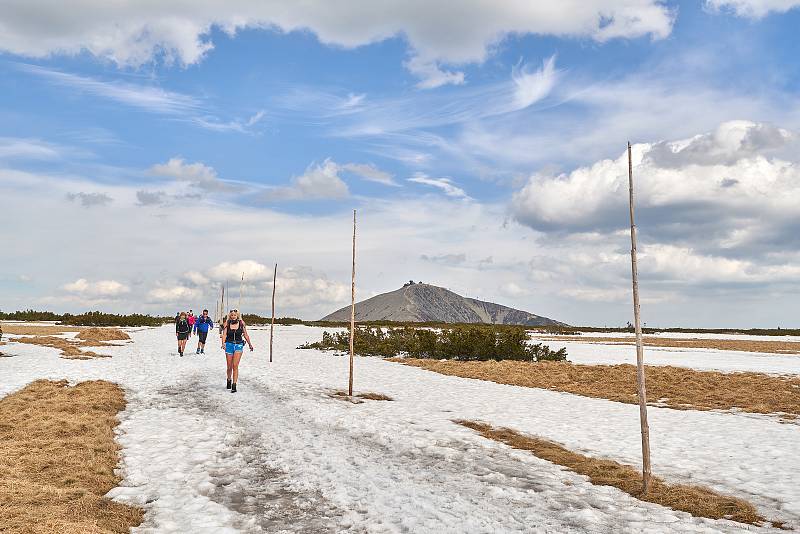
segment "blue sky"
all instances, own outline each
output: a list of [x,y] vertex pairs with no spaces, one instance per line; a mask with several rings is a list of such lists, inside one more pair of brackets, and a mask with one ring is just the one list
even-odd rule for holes
[[639,190],[644,308],[650,324],[693,326],[796,326],[798,218],[791,205],[800,198],[797,144],[800,69],[795,56],[800,3],[792,0],[715,0],[709,1],[601,0],[533,5],[465,3],[457,13],[447,2],[352,2],[301,9],[297,3],[239,1],[227,4],[168,2],[147,9],[131,1],[111,7],[86,1],[69,9],[55,2],[32,14],[22,3],[8,2],[0,21],[0,182],[3,186],[0,221],[15,243],[15,261],[0,265],[0,310],[34,307],[73,311],[91,308],[159,313],[213,305],[214,288],[247,272],[244,305],[261,313],[273,262],[282,266],[285,313],[314,319],[348,301],[348,221],[352,208],[362,213],[359,295],[367,298],[415,278],[575,324],[623,325],[630,317],[623,152],[627,139],[633,141]]

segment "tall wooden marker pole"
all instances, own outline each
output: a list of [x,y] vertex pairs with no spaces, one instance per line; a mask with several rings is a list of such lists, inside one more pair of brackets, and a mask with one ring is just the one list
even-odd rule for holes
[[352,253],[352,265],[351,288],[351,310],[350,341],[349,380],[348,395],[353,396],[353,375],[354,353],[354,337],[355,315],[355,277],[356,255],[356,211],[354,208],[353,213],[353,230]]
[[650,488],[651,478],[651,470],[649,430],[647,415],[646,390],[643,357],[643,345],[640,312],[637,259],[637,238],[634,213],[634,186],[633,181],[631,145],[629,141],[627,147],[628,157],[629,191],[629,204],[631,228],[631,255],[633,298],[637,360],[637,378],[640,414],[643,469],[643,493],[647,494]]
[[241,276],[240,287],[239,301],[238,302],[237,308],[239,311],[240,317],[241,315],[241,307],[242,293],[243,287],[244,271]]
[[272,353],[273,355],[273,333],[275,321],[275,300],[276,284],[277,266],[276,262],[274,269],[273,281],[272,300],[272,319],[270,331],[269,359],[271,363],[273,360]]

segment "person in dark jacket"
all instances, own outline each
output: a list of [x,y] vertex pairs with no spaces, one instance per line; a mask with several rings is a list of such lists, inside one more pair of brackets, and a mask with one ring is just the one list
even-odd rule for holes
[[201,315],[197,317],[194,325],[193,330],[198,336],[198,345],[196,350],[196,354],[204,354],[204,348],[209,330],[211,330],[214,326],[214,322],[208,315],[208,310],[204,309]]
[[180,356],[183,356],[185,348],[191,329],[188,322],[186,312],[181,312],[177,321],[176,322],[176,335],[178,343],[178,351]]

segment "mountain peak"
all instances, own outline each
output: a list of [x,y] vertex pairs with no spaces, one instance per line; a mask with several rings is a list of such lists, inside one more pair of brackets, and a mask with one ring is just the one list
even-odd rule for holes
[[[558,321],[498,304],[461,296],[445,288],[421,282],[409,281],[399,289],[372,297],[356,304],[356,321],[436,322],[451,323],[512,324],[531,326],[562,325]],[[350,319],[350,307],[346,306],[324,317],[322,321],[346,321]]]

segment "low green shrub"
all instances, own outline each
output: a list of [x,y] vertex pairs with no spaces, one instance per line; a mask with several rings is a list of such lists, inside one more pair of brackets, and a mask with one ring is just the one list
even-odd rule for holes
[[122,327],[145,326],[159,326],[165,323],[172,322],[175,318],[167,317],[156,317],[149,315],[138,314],[122,315],[93,311],[75,315],[67,313],[61,314],[44,311],[27,310],[7,313],[0,312],[0,320],[31,321],[54,321],[69,325],[80,326],[113,326]]
[[[414,358],[451,359],[466,361],[505,360],[532,361],[565,361],[567,357],[566,348],[555,351],[540,343],[530,345],[525,328],[498,328],[483,326],[473,326],[439,330],[421,329],[409,327],[384,329],[375,327],[358,327],[354,340],[354,350],[358,355],[371,356],[392,357],[404,354]],[[333,350],[344,352],[349,351],[349,331],[335,332],[324,331],[321,341],[302,345],[298,348],[307,349]]]

